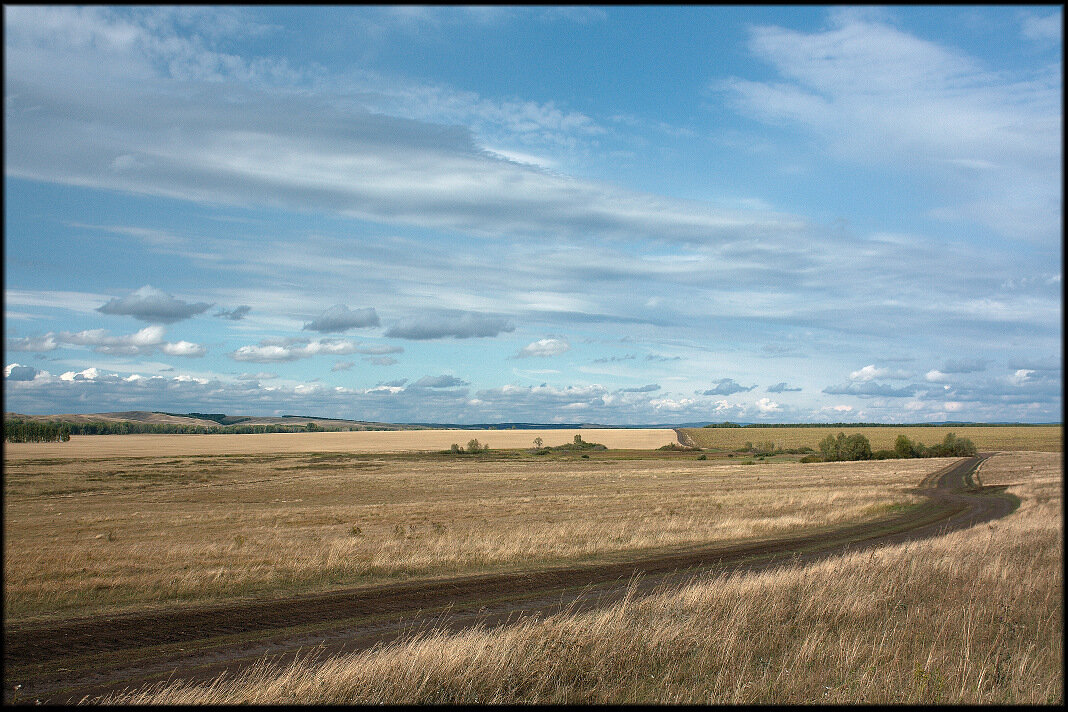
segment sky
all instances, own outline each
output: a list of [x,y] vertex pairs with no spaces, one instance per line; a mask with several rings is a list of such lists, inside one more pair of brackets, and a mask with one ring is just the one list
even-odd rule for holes
[[908,7],[210,7],[4,6],[4,409],[40,414],[147,410],[245,415],[307,415],[391,422],[662,424],[692,422],[1062,422],[1063,10],[1055,6]]

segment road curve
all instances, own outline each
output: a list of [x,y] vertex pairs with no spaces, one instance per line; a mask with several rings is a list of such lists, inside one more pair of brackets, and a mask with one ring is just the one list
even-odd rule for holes
[[985,455],[958,461],[927,476],[916,491],[927,496],[925,502],[898,515],[838,528],[821,528],[770,541],[726,543],[680,548],[640,558],[587,565],[383,585],[267,600],[106,617],[100,616],[49,624],[4,625],[4,701],[66,702],[169,678],[206,680],[224,671],[232,673],[268,655],[282,662],[301,650],[317,649],[326,654],[366,649],[430,626],[459,630],[476,624],[494,625],[568,608],[582,610],[617,600],[638,575],[637,589],[643,592],[708,571],[757,570],[795,561],[806,562],[846,551],[924,538],[1009,515],[1020,503],[1002,487],[979,487],[970,477]]

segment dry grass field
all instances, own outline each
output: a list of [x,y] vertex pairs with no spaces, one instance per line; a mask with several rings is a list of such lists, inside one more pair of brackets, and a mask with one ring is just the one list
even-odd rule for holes
[[[745,465],[670,453],[601,451],[585,459],[575,454],[532,455],[518,452],[474,456],[323,453],[27,459],[7,460],[4,475],[4,596],[6,620],[51,619],[115,610],[330,589],[341,586],[588,561],[694,543],[777,536],[806,528],[872,518],[899,510],[917,499],[909,490],[948,461],[937,459],[811,464],[786,463]],[[185,440],[210,442],[217,436],[177,436]],[[268,441],[276,435],[253,435],[251,441]]]
[[685,428],[682,432],[691,438],[697,447],[731,450],[742,448],[746,442],[772,441],[780,448],[787,449],[807,446],[816,449],[820,441],[828,435],[860,433],[869,439],[872,450],[893,449],[896,438],[900,434],[929,446],[941,442],[947,433],[955,433],[958,437],[971,439],[979,451],[1028,451],[1061,452],[1063,447],[1063,425],[1045,426],[924,426],[920,427],[892,426],[843,427],[739,428]]
[[[1010,517],[931,539],[835,557],[816,564],[711,578],[593,612],[529,621],[507,628],[452,634],[432,631],[411,642],[324,661],[308,660],[280,670],[261,667],[236,678],[198,686],[176,683],[95,701],[111,703],[298,703],[303,704],[475,702],[482,703],[794,703],[813,704],[982,703],[1063,704],[1063,462],[1061,453],[1004,453],[984,462],[980,475],[983,484],[1004,484],[1023,501]],[[781,465],[762,465],[742,471],[730,466],[701,473],[755,483],[755,477],[793,483],[761,496],[803,497],[809,481],[804,474],[779,476]],[[831,478],[807,508],[837,495],[848,501],[857,481],[835,485]],[[892,491],[899,477],[889,469],[869,471],[870,482],[886,481]],[[646,471],[641,477],[659,482],[675,476],[663,471]],[[828,477],[828,465],[811,466],[812,477]]]
[[5,461],[44,458],[90,458],[164,456],[307,453],[382,453],[429,452],[447,450],[453,442],[464,446],[473,438],[495,449],[531,448],[534,438],[541,437],[546,447],[571,443],[575,434],[580,434],[584,441],[603,444],[611,449],[653,449],[677,441],[676,433],[670,429],[503,430],[423,430],[193,435],[186,434],[166,435],[100,435],[72,436],[69,442],[39,443],[5,443]]

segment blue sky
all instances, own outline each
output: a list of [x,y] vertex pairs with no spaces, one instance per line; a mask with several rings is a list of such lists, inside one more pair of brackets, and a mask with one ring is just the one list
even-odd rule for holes
[[310,415],[401,422],[588,422],[626,424],[702,421],[789,422],[1062,421],[1063,40],[1061,7],[509,7],[142,8],[6,6],[5,18],[5,410],[30,413],[148,410]]

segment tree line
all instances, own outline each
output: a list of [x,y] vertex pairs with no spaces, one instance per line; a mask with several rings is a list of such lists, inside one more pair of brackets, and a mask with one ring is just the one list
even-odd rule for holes
[[837,436],[829,435],[819,443],[820,456],[825,461],[842,461],[928,457],[968,457],[976,455],[977,449],[969,438],[959,438],[953,433],[947,433],[942,442],[927,447],[918,441],[913,441],[903,434],[897,436],[894,450],[879,450],[873,452],[869,441],[862,433],[846,436],[840,432]]
[[306,432],[321,430],[319,426],[311,422],[305,425],[277,424],[210,426],[170,423],[143,423],[128,421],[93,421],[78,423],[16,419],[4,420],[4,437],[7,442],[45,442],[69,440],[71,435],[177,434],[249,434]]
[[15,443],[36,442],[62,442],[69,441],[71,434],[70,425],[65,423],[29,421],[20,419],[10,420],[4,420],[4,437],[6,441]]

